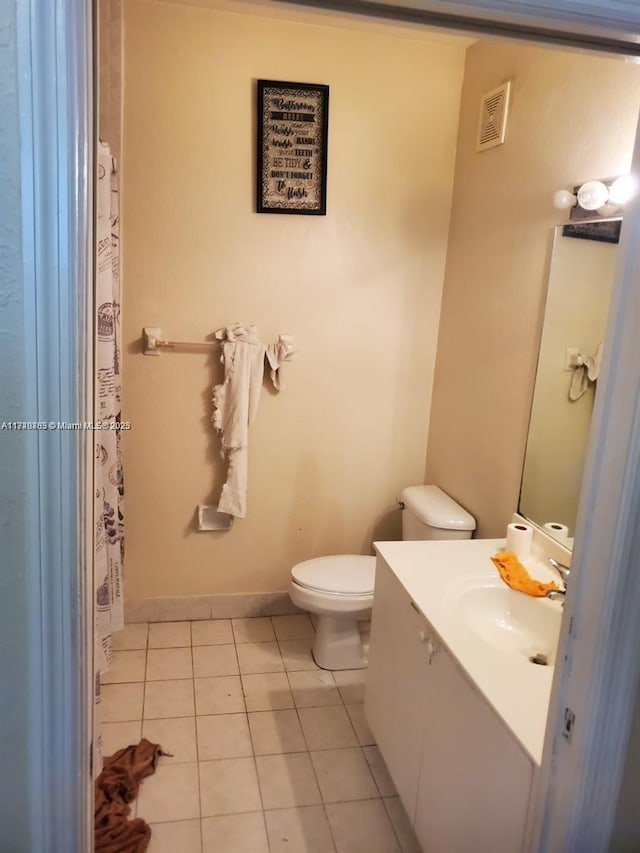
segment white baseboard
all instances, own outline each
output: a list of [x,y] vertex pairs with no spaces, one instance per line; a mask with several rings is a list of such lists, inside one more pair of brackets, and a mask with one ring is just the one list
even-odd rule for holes
[[293,604],[285,591],[275,593],[241,594],[206,596],[193,596],[139,599],[125,602],[125,623],[216,619],[221,618],[237,618],[296,614],[303,612]]

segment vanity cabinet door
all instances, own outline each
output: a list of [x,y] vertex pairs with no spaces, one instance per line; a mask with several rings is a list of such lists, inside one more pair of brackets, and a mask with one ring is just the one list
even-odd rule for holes
[[415,607],[408,594],[382,558],[378,556],[371,630],[369,664],[366,677],[365,700],[365,714],[409,817],[414,818],[427,691],[428,649],[427,622]]
[[416,835],[425,853],[518,853],[523,849],[525,828],[533,773],[532,762],[484,699],[475,689],[444,648],[439,648],[433,657],[429,672],[429,696],[423,720],[424,725],[415,822]]

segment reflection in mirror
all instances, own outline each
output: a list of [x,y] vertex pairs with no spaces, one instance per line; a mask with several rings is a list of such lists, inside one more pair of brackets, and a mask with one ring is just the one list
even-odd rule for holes
[[522,480],[519,512],[571,548],[595,391],[598,383],[588,378],[597,374],[597,358],[593,362],[604,335],[617,256],[617,245],[597,239],[578,239],[564,235],[560,226],[554,232],[545,311]]

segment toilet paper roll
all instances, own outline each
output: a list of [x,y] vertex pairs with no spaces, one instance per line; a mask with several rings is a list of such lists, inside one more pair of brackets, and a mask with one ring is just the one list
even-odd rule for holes
[[549,533],[553,537],[557,540],[564,543],[569,539],[569,530],[567,526],[556,522],[548,522],[543,525],[543,529]]
[[520,523],[512,523],[507,526],[506,547],[506,551],[514,553],[518,559],[525,559],[530,555],[533,536],[533,530],[530,526]]

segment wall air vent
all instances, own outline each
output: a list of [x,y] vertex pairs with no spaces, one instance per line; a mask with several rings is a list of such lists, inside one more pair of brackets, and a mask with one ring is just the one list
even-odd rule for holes
[[482,151],[504,143],[505,139],[507,116],[511,83],[507,82],[484,95],[481,100],[480,114],[478,128],[477,150]]

